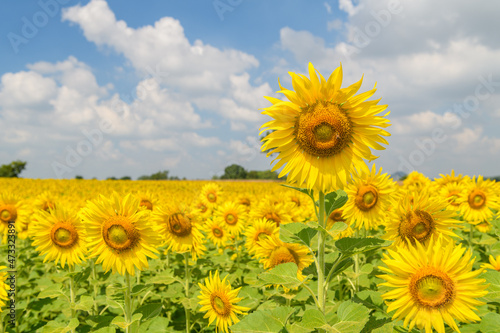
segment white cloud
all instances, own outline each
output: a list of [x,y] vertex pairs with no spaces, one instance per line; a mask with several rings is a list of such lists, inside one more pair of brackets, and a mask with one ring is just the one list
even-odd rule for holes
[[355,6],[352,1],[353,0],[339,0],[339,9],[345,11],[350,16],[352,16],[356,14],[362,9],[363,9],[363,5],[361,5]]
[[417,133],[425,131],[430,131],[436,128],[454,128],[460,125],[461,123],[460,117],[456,114],[451,112],[447,112],[443,115],[437,114],[429,110],[394,119],[392,123],[391,132],[395,134],[401,134],[405,135]]
[[324,2],[324,5],[326,9],[328,14],[331,14],[332,13],[332,9],[331,5],[330,5],[326,2]]

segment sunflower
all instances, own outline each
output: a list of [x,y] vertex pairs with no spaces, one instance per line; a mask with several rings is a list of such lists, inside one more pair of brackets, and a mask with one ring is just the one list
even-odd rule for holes
[[0,266],[0,312],[2,312],[2,308],[7,304],[4,302],[9,300],[7,292],[7,289],[11,289],[9,288],[6,282],[7,276],[7,272],[3,271],[8,267],[4,266]]
[[87,202],[86,206],[81,210],[81,216],[87,227],[88,244],[91,257],[98,257],[96,264],[102,263],[105,273],[111,269],[113,273],[117,272],[122,275],[128,274],[135,275],[135,268],[142,270],[148,267],[147,257],[156,258],[157,249],[161,241],[157,231],[151,221],[149,210],[141,209],[139,199],[132,194],[128,194],[122,198],[114,191],[109,198],[101,195],[97,199]]
[[193,205],[194,209],[193,208],[193,213],[198,216],[201,221],[204,221],[213,215],[213,207],[209,206],[202,201],[200,196],[197,201],[195,201]]
[[473,226],[476,228],[476,229],[483,233],[487,233],[491,231],[493,226],[488,220],[485,220]]
[[199,228],[200,227],[195,215],[191,211],[178,206],[174,206],[170,207],[159,207],[153,214],[153,219],[158,225],[162,234],[169,251],[173,251],[179,253],[190,252],[193,260],[196,261],[198,257],[206,251],[206,247],[204,245],[204,237]]
[[292,216],[290,213],[292,209],[291,207],[292,203],[275,202],[272,196],[267,196],[255,206],[251,212],[249,217],[251,220],[255,220],[263,218],[275,222],[277,227],[283,224],[292,223]]
[[[331,212],[327,219],[326,226],[326,228],[329,233],[334,239],[338,239],[351,236],[354,232],[354,231],[351,227],[351,226],[346,223],[346,220],[342,209],[338,208]],[[338,230],[334,231],[329,230],[337,223],[343,223],[343,225],[347,227],[343,230],[339,232]]]
[[219,276],[219,272],[217,270],[214,275],[210,272],[209,277],[205,279],[205,285],[198,284],[201,290],[199,296],[196,296],[200,299],[199,304],[202,306],[199,311],[202,312],[206,312],[203,318],[209,318],[209,325],[216,319],[216,332],[221,332],[229,333],[229,327],[234,323],[240,322],[236,314],[246,315],[249,308],[236,305],[236,304],[243,299],[237,297],[241,287],[233,290],[230,284],[227,280],[228,275],[221,281]]
[[201,190],[200,199],[207,207],[213,207],[221,203],[221,199],[222,191],[221,187],[218,184],[214,183],[209,183],[205,185],[204,185]]
[[466,175],[467,176],[463,176],[462,174],[455,175],[455,171],[453,170],[452,169],[450,175],[446,174],[447,175],[440,174],[441,178],[436,178],[434,179],[434,183],[440,186],[444,186],[451,183],[452,184],[460,184],[464,182],[470,181],[470,177]]
[[5,193],[0,193],[0,232],[3,236],[3,242],[6,242],[7,235],[9,228],[9,222],[14,222],[15,228],[17,233],[17,237],[24,240],[27,236],[28,230],[28,211],[25,205],[22,200],[15,195],[8,192],[3,192]]
[[450,210],[446,210],[447,205],[446,202],[435,197],[431,198],[427,191],[418,192],[414,191],[406,194],[399,203],[392,219],[387,221],[385,228],[386,233],[384,238],[394,241],[393,245],[396,246],[400,244],[415,244],[416,242],[425,243],[435,234],[441,234],[447,238],[451,236],[458,237],[451,229],[458,227],[456,223],[462,223],[455,219],[457,213]]
[[496,271],[500,271],[500,255],[496,257],[496,258],[491,255],[489,257],[489,265],[488,263],[484,264],[481,265],[482,268],[496,270]]
[[475,177],[471,180],[466,188],[466,198],[460,207],[464,220],[470,223],[475,224],[485,220],[490,220],[494,215],[492,209],[499,211],[500,207],[500,198],[497,191],[495,191],[495,182],[490,180],[484,180],[483,176],[479,176],[476,181]]
[[259,241],[263,239],[266,235],[271,236],[279,237],[279,229],[274,221],[271,221],[264,218],[260,218],[262,219],[252,220],[245,232],[246,241],[245,246],[249,254],[254,254],[260,246]]
[[37,196],[37,197],[33,202],[33,206],[35,210],[39,210],[39,209],[47,211],[50,209],[54,209],[56,205],[56,200],[55,195],[48,191],[44,191],[44,192]]
[[71,268],[76,264],[81,264],[85,259],[85,255],[87,251],[86,244],[86,231],[80,219],[75,211],[72,211],[62,206],[58,206],[57,208],[48,210],[39,210],[34,213],[34,217],[32,225],[30,229],[30,235],[33,240],[33,246],[37,246],[36,250],[42,255],[46,255],[43,262],[54,260],[56,265],[60,261],[64,269],[66,262]]
[[432,333],[432,327],[439,333],[445,333],[444,323],[448,324],[452,329],[459,331],[455,319],[465,323],[481,320],[475,312],[477,306],[485,304],[475,299],[487,295],[485,280],[476,278],[483,270],[472,271],[473,259],[471,261],[472,251],[467,251],[461,245],[455,246],[453,242],[448,242],[441,237],[432,237],[427,247],[418,242],[407,247],[400,246],[393,250],[388,250],[389,255],[385,254],[382,260],[387,267],[378,267],[388,274],[377,276],[385,281],[382,285],[392,289],[381,296],[385,299],[395,301],[387,302],[388,306],[387,312],[396,311],[391,319],[396,320],[404,319],[404,326],[409,326],[409,330],[416,326],[427,333]]
[[299,244],[287,243],[282,242],[276,235],[266,237],[258,242],[259,247],[256,250],[256,257],[260,258],[260,262],[263,263],[265,269],[271,269],[280,264],[284,263],[293,262],[298,266],[297,277],[298,279],[303,280],[302,270],[310,265],[314,260],[307,247]]
[[452,210],[459,211],[461,205],[466,199],[466,192],[463,183],[452,182],[448,182],[447,184],[437,187],[435,190],[436,195],[447,201],[448,205],[448,209]]
[[343,209],[343,214],[346,219],[359,230],[363,228],[368,230],[373,229],[384,223],[388,211],[388,207],[395,204],[392,195],[394,191],[395,184],[387,174],[381,174],[382,168],[377,172],[374,164],[370,173],[362,173],[353,177],[353,181],[348,184],[345,190],[348,195],[348,200]]
[[217,208],[214,212],[214,217],[219,218],[225,222],[225,226],[227,231],[232,235],[236,236],[240,234],[245,227],[246,221],[248,217],[245,206],[238,203],[230,201],[226,201],[217,207]]
[[228,241],[229,239],[229,234],[226,229],[226,225],[225,221],[219,218],[215,218],[213,219],[208,219],[203,228],[207,234],[207,238],[213,242],[216,246],[223,249]]
[[403,187],[407,189],[420,191],[424,189],[431,185],[431,180],[423,174],[416,171],[412,171],[411,173],[407,175],[403,182]]
[[260,134],[269,130],[273,131],[263,139],[262,151],[268,151],[267,156],[278,152],[278,157],[274,161],[279,160],[271,170],[275,171],[285,165],[278,177],[288,174],[287,181],[301,186],[304,182],[307,188],[327,192],[345,185],[351,173],[366,168],[364,160],[372,160],[377,157],[371,154],[370,148],[380,150],[385,149],[379,143],[389,144],[383,136],[391,136],[388,132],[382,129],[390,125],[388,119],[377,115],[386,109],[387,105],[377,105],[378,101],[365,101],[375,93],[375,88],[359,95],[355,95],[361,86],[362,80],[346,88],[341,89],[342,79],[342,68],[338,67],[326,81],[322,75],[317,76],[313,65],[309,63],[309,79],[305,76],[290,72],[294,91],[283,88],[280,83],[280,93],[284,94],[289,101],[284,101],[271,97],[266,97],[273,105],[265,109],[262,113],[274,119],[262,125]]
[[155,208],[158,203],[158,196],[148,191],[145,192],[140,192],[136,193],[136,197],[140,200],[140,206],[151,211]]

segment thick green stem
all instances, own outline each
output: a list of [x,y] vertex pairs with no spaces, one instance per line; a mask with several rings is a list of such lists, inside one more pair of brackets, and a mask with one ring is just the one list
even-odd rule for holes
[[97,315],[99,313],[98,309],[97,300],[96,302],[98,295],[98,283],[96,270],[95,261],[93,258],[91,261],[91,271],[93,283],[92,282],[93,286],[94,295],[93,293],[94,302],[94,306],[92,311],[93,315]]
[[[354,270],[355,274],[354,289],[354,293],[357,293],[359,288],[359,254],[355,254],[353,260],[354,258]],[[356,238],[359,238],[359,234],[360,234],[359,230],[356,230],[355,234]]]
[[321,227],[320,229],[318,241],[318,300],[319,310],[325,314],[326,289],[325,291],[325,241],[326,237],[325,226],[325,197],[324,193],[320,190],[319,197],[319,205],[318,222]]
[[[184,253],[185,267],[185,293],[186,299],[189,299],[189,293],[190,273],[190,269],[188,259],[188,253],[186,252]],[[186,305],[185,307],[186,327],[186,333],[190,333],[190,312]]]
[[127,271],[125,275],[126,279],[126,286],[124,298],[125,304],[125,319],[128,325],[126,328],[126,333],[130,333],[130,324],[132,320],[132,309],[131,288],[131,281],[130,276],[128,272]]
[[[74,267],[70,267],[69,272],[70,270],[70,278],[69,282],[70,290],[70,299],[71,315],[71,319],[76,318],[77,318],[75,306],[75,297],[74,282],[73,277]],[[76,330],[72,329],[72,333],[76,332],[74,331]]]

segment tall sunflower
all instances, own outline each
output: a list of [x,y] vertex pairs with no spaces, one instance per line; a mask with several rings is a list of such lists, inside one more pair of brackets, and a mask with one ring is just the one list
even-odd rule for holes
[[169,207],[158,207],[156,211],[153,214],[153,219],[157,224],[162,235],[165,243],[168,247],[168,249],[179,253],[190,252],[193,260],[196,261],[198,256],[202,255],[206,251],[206,247],[204,245],[204,237],[200,230],[200,227],[195,215],[190,210],[177,206],[171,206]]
[[201,312],[206,312],[203,318],[209,318],[209,326],[215,319],[216,323],[216,332],[221,332],[229,333],[229,326],[240,321],[238,320],[237,314],[245,315],[249,309],[235,304],[243,299],[237,297],[241,287],[236,289],[232,289],[230,283],[226,280],[228,276],[227,276],[221,281],[219,276],[219,272],[217,270],[214,275],[210,272],[209,277],[205,279],[205,285],[200,283],[198,284],[201,290],[200,295],[196,297],[200,299],[199,304],[203,306],[198,310]]
[[230,201],[226,201],[218,206],[214,213],[214,218],[219,218],[223,220],[226,225],[226,229],[231,235],[238,236],[242,232],[245,227],[248,216],[246,210],[245,206],[235,202]]
[[222,201],[221,202],[222,191],[221,187],[218,184],[214,183],[208,183],[202,187],[200,195],[200,200],[208,207],[213,207],[220,204]]
[[375,165],[373,165],[371,172],[363,172],[353,177],[353,181],[348,184],[345,190],[348,195],[348,200],[343,209],[343,215],[350,222],[350,226],[354,224],[358,230],[364,228],[368,230],[373,229],[384,223],[388,210],[388,206],[396,204],[393,199],[394,188],[395,184],[387,174],[381,174],[382,170],[381,167],[377,173]]
[[149,210],[140,208],[140,200],[132,194],[128,194],[123,198],[114,191],[109,198],[101,195],[97,199],[87,202],[86,206],[81,210],[81,216],[86,224],[90,257],[98,257],[96,263],[103,263],[103,268],[107,273],[111,268],[113,273],[117,272],[123,276],[126,272],[133,276],[136,268],[142,270],[148,267],[147,257],[156,258],[157,248],[160,244],[160,238],[151,220]]
[[451,229],[457,228],[460,221],[453,218],[457,216],[455,211],[446,210],[447,203],[437,197],[431,197],[428,191],[413,191],[408,193],[401,199],[393,216],[393,218],[387,221],[385,228],[386,233],[384,238],[394,241],[393,245],[396,246],[400,244],[414,244],[418,242],[426,244],[432,235],[442,234],[445,238],[454,237],[458,237]]
[[257,204],[252,210],[250,214],[249,218],[253,220],[264,218],[267,220],[273,221],[278,226],[284,224],[291,223],[293,218],[290,212],[293,208],[293,203],[276,202],[273,200],[273,196],[267,196]]
[[212,219],[208,219],[204,225],[203,228],[207,234],[207,238],[218,247],[223,250],[229,239],[229,233],[226,228],[226,224],[225,221],[219,218]]
[[60,261],[64,269],[66,263],[71,267],[84,261],[87,249],[85,228],[82,223],[76,212],[59,205],[58,207],[48,211],[44,210],[39,210],[34,213],[32,224],[30,228],[30,235],[33,240],[33,246],[36,246],[41,255],[46,255],[44,262],[54,260],[56,265]]
[[0,233],[3,237],[3,242],[6,242],[7,235],[9,228],[9,222],[14,222],[15,228],[19,238],[24,239],[27,237],[28,229],[28,210],[26,206],[22,200],[16,195],[8,192],[0,193]]
[[471,250],[467,251],[461,245],[455,246],[453,242],[448,242],[440,237],[433,237],[426,248],[420,243],[406,247],[401,246],[393,250],[388,250],[389,255],[385,254],[382,260],[387,267],[378,267],[388,274],[377,276],[385,281],[382,285],[392,289],[381,296],[385,299],[394,301],[387,302],[388,306],[387,312],[397,311],[393,314],[392,320],[404,320],[404,326],[409,326],[409,330],[416,326],[427,333],[432,333],[432,327],[439,333],[445,333],[444,322],[454,330],[459,331],[455,319],[465,323],[482,320],[475,312],[477,306],[485,304],[475,299],[487,295],[485,280],[476,278],[483,270],[472,271],[473,262]]
[[261,219],[252,220],[245,232],[246,241],[245,246],[249,254],[254,254],[260,246],[259,241],[263,239],[267,236],[272,236],[279,237],[279,229],[274,221],[267,220],[266,218],[259,218]]
[[500,197],[495,188],[496,185],[494,181],[488,180],[484,180],[482,175],[477,178],[474,177],[469,183],[466,188],[466,198],[460,206],[464,220],[470,223],[474,224],[482,222],[482,221],[491,219],[494,215],[492,209],[496,210],[500,210]]
[[383,136],[390,136],[388,132],[382,129],[389,126],[389,120],[384,118],[388,113],[383,116],[376,116],[386,109],[387,105],[377,105],[378,101],[365,101],[375,93],[375,88],[359,95],[355,95],[361,86],[362,80],[346,88],[341,89],[342,79],[342,68],[338,67],[326,81],[321,74],[317,75],[313,65],[309,63],[309,79],[305,76],[290,72],[294,90],[289,90],[280,86],[280,92],[289,100],[285,101],[271,97],[266,97],[273,105],[264,109],[262,113],[274,119],[262,125],[260,134],[269,130],[273,131],[263,139],[262,151],[268,151],[267,157],[278,152],[277,158],[273,161],[279,160],[272,169],[274,171],[284,166],[278,177],[288,174],[287,181],[299,185],[305,184],[307,188],[320,190],[324,192],[343,187],[353,172],[365,168],[364,159],[371,160],[377,158],[371,153],[370,148],[380,150],[384,149],[379,143],[389,144]]

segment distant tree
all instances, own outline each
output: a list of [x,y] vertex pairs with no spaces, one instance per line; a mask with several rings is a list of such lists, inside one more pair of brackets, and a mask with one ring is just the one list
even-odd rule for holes
[[276,172],[270,171],[272,170],[258,171],[253,170],[248,172],[247,179],[258,179],[275,180],[279,179],[278,177],[278,173]]
[[121,177],[120,180],[131,180],[131,177],[129,176],[123,176],[125,177]]
[[15,161],[14,161],[9,164],[1,165],[0,168],[0,177],[6,177],[17,178],[21,172],[25,169],[27,162],[19,161],[21,160],[17,160]]
[[[170,178],[168,177],[169,171],[167,170],[163,170],[165,171],[160,171],[149,176],[145,175],[139,177],[138,180],[167,180]],[[170,179],[174,178],[175,177],[171,177]]]
[[109,177],[105,180],[117,180],[117,178],[113,176],[114,177]]
[[225,168],[225,173],[219,178],[224,179],[246,179],[247,177],[247,172],[242,166],[235,164],[233,164]]
[[80,179],[78,180],[83,179],[84,179],[83,176],[79,175],[77,175],[76,174],[75,179]]

